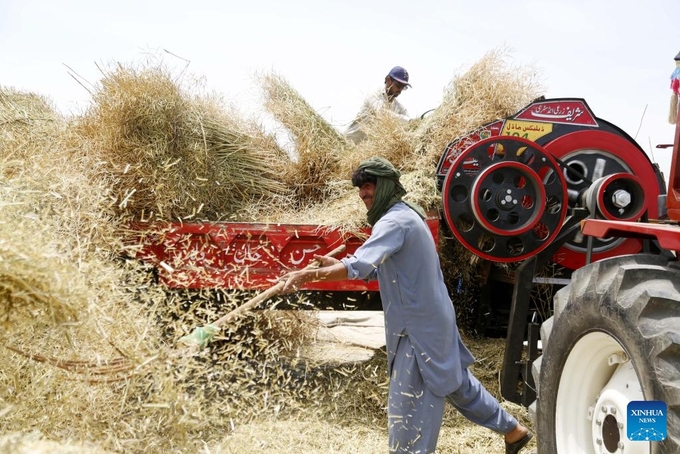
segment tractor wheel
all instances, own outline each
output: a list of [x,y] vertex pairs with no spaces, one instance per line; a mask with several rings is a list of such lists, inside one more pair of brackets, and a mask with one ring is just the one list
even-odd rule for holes
[[[543,353],[534,364],[533,374],[537,387],[537,399],[530,408],[537,434],[538,454],[603,454],[680,453],[680,268],[676,263],[655,255],[630,255],[599,261],[579,269],[573,273],[570,285],[560,290],[554,298],[554,315],[543,324],[541,331]],[[626,418],[628,402],[637,400],[659,400],[667,403],[667,437],[663,442],[632,441],[628,439]]]

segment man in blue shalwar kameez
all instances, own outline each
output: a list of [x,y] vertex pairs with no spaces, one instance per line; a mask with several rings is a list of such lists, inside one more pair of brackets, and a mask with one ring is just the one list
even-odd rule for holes
[[375,157],[361,163],[352,176],[352,184],[359,188],[359,195],[368,209],[368,221],[372,228],[371,236],[353,255],[341,260],[319,257],[322,266],[315,270],[303,270],[286,274],[284,292],[289,292],[308,282],[321,280],[378,279],[385,321],[386,341],[390,379],[388,402],[388,435],[390,452],[407,453],[435,453],[446,399],[469,420],[504,435],[507,453],[518,453],[531,439],[531,433],[500,406],[468,369],[475,359],[462,342],[457,328],[454,308],[445,285],[435,244],[421,209],[402,200],[406,192],[399,181],[400,173],[386,159]]

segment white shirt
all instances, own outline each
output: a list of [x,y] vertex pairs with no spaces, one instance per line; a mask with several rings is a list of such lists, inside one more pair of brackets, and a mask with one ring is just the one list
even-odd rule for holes
[[366,138],[366,134],[361,129],[361,124],[368,118],[376,112],[383,109],[401,118],[405,121],[409,121],[408,112],[394,97],[390,102],[384,89],[374,93],[365,100],[356,118],[348,128],[345,135],[356,144],[357,144]]

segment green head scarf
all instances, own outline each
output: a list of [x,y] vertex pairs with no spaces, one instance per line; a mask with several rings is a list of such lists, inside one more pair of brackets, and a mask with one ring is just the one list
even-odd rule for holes
[[[402,201],[403,197],[407,192],[399,181],[401,174],[390,162],[383,158],[379,157],[373,157],[359,164],[359,169],[363,169],[368,174],[376,177],[377,181],[375,195],[373,204],[367,213],[368,223],[372,226],[395,204]],[[407,205],[419,214],[425,220],[425,215],[424,211],[420,206],[404,201]]]

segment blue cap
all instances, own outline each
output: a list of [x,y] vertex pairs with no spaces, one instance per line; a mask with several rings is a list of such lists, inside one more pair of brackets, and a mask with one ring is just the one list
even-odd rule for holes
[[409,79],[409,75],[407,70],[400,66],[396,66],[390,70],[388,76],[397,81],[410,87],[412,86],[408,83]]

